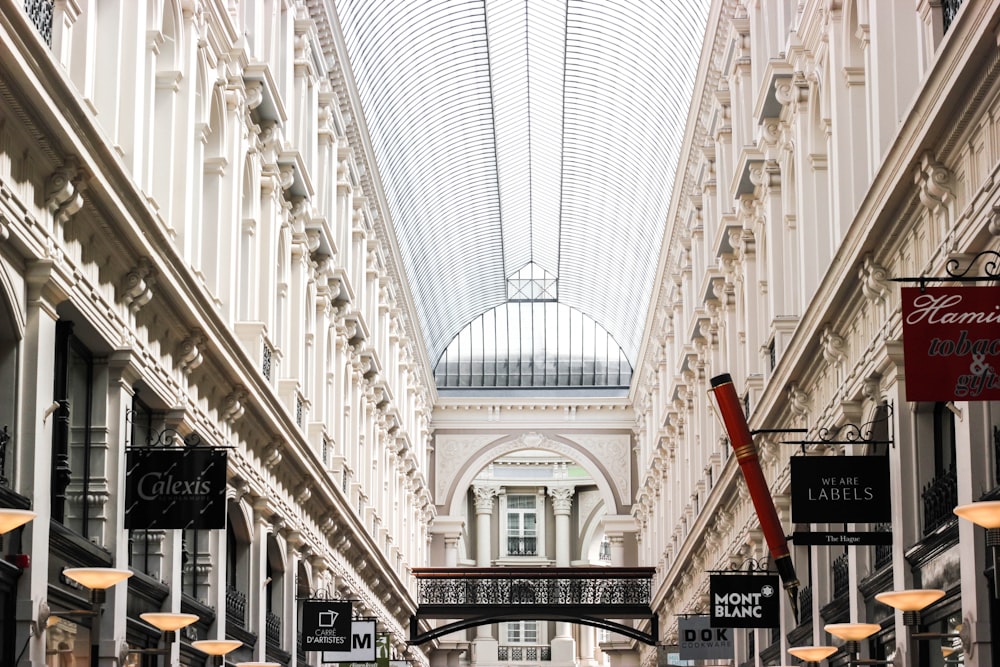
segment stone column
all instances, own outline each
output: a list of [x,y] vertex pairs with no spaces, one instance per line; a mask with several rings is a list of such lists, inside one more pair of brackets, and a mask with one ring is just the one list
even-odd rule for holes
[[[552,501],[552,505],[555,518],[555,559],[557,567],[569,567],[571,563],[571,545],[570,516],[574,491],[573,486],[553,486],[548,488],[548,493]],[[571,624],[566,622],[557,622],[556,627],[556,637],[551,641],[553,667],[576,664],[576,649],[573,637]]]
[[[476,567],[490,567],[492,560],[492,539],[491,520],[498,489],[492,486],[477,486],[473,486],[476,516]],[[492,625],[481,625],[476,627],[476,637],[473,643],[473,652],[477,665],[495,664],[499,662],[498,652],[499,644],[498,640],[493,637]]]
[[439,556],[431,556],[437,562],[432,564],[453,568],[458,566],[458,548],[465,522],[461,517],[453,517],[445,515],[441,515],[434,518],[433,522],[428,527],[428,535],[432,541],[435,536],[439,536],[442,549]]
[[476,567],[489,567],[491,563],[491,520],[494,507],[494,500],[497,495],[497,488],[488,486],[475,486],[473,489],[475,500],[477,538],[476,543]]

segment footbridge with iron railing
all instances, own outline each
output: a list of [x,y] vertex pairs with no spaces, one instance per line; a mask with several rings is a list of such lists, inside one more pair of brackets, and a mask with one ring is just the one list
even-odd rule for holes
[[[524,620],[559,621],[588,625],[618,633],[650,645],[656,645],[658,638],[658,619],[651,608],[653,568],[603,567],[511,567],[477,568],[413,568],[418,587],[418,607],[411,618],[410,644],[420,644],[456,631],[487,624]],[[648,631],[619,621],[644,618],[648,623]],[[425,620],[445,619],[450,622],[432,627]]]

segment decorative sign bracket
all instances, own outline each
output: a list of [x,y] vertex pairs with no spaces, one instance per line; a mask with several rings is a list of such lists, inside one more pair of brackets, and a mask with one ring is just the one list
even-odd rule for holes
[[775,574],[775,571],[770,570],[770,563],[769,558],[765,557],[760,559],[749,558],[739,563],[733,563],[729,569],[721,570],[708,570],[708,574],[730,574],[736,572],[747,574]]
[[[968,265],[963,270],[961,260],[957,258],[950,258],[945,265],[945,270],[948,276],[936,277],[921,276],[915,277],[905,277],[889,278],[893,282],[899,282],[918,283],[922,292],[927,283],[942,282],[986,282],[1000,280],[1000,252],[991,250],[984,250],[971,257],[968,261]],[[985,275],[968,275],[972,268],[980,259],[984,260],[989,257],[988,261],[983,261],[982,266]]]
[[[172,447],[176,441],[180,440],[184,446],[189,448],[203,446],[201,438],[195,431],[183,437],[178,430],[169,427],[159,431],[150,428],[148,436],[145,443],[139,444],[127,441],[130,433],[131,435],[131,428],[127,429],[126,442],[126,449],[134,448],[157,447]],[[136,412],[131,409],[126,409],[126,423],[131,426],[134,423],[132,417]]]
[[[892,402],[888,401],[880,404],[876,409],[876,415],[874,419],[860,425],[848,423],[832,428],[820,428],[817,433],[817,439],[812,439],[781,441],[785,444],[800,445],[804,453],[805,445],[888,445],[894,448],[893,421],[892,422],[893,406]],[[876,428],[884,422],[887,435],[887,439],[881,439],[874,437]]]

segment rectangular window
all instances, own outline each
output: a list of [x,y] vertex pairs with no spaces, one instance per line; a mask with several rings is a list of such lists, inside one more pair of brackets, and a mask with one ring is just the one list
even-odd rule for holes
[[513,556],[537,556],[537,528],[536,497],[532,495],[509,495],[507,501],[507,554]]
[[51,490],[52,518],[86,538],[90,538],[90,522],[98,514],[91,498],[92,479],[101,474],[96,468],[92,446],[92,414],[94,407],[94,362],[91,352],[72,334],[72,322],[59,321],[56,327],[54,398],[59,407],[56,411],[53,432],[52,483]]
[[538,634],[537,621],[518,621],[507,623],[507,642],[510,644],[538,644]]

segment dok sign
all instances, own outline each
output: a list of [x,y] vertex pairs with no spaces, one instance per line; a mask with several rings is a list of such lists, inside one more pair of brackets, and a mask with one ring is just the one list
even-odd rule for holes
[[891,521],[890,484],[889,460],[887,456],[795,456],[790,458],[790,469],[792,485],[792,499],[791,510],[793,523],[874,523]]
[[1000,363],[1000,287],[946,287],[934,288],[902,287],[902,327],[906,373],[906,401],[977,401],[1000,400],[1000,376],[997,368]]
[[685,660],[705,659],[709,660],[726,659],[730,660],[734,659],[734,648],[731,628],[712,628],[709,616],[692,616],[678,619],[678,646],[680,659]]
[[710,574],[710,627],[715,628],[770,628],[779,626],[779,578],[775,575],[765,575],[748,573]]
[[126,453],[126,488],[125,529],[224,529],[226,525],[226,482],[227,452],[223,449],[203,447],[181,447],[158,448],[129,448]]

